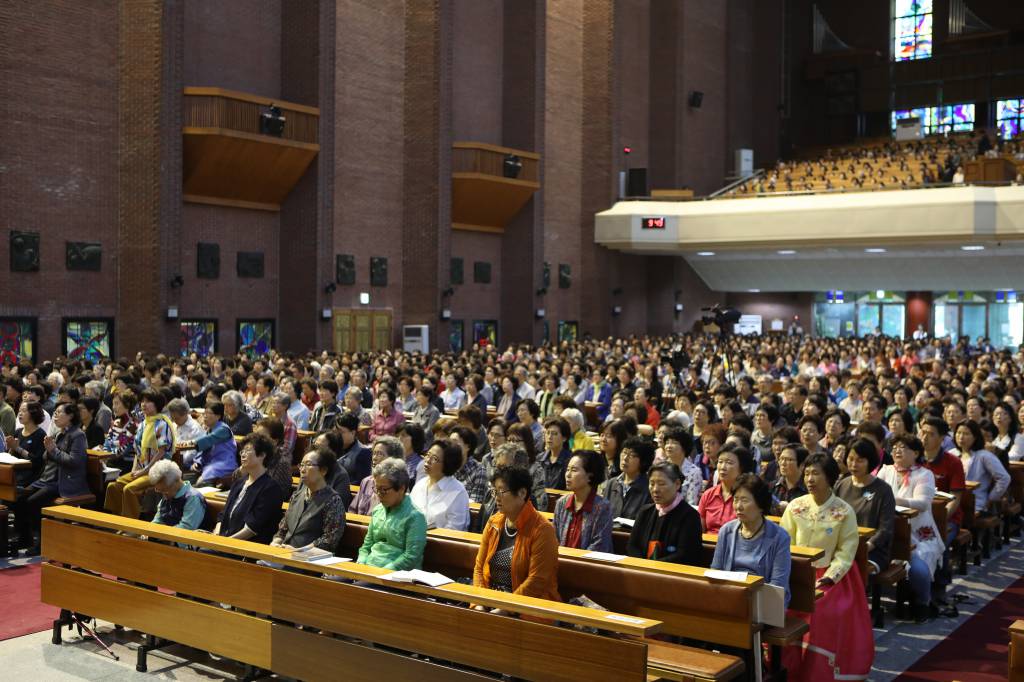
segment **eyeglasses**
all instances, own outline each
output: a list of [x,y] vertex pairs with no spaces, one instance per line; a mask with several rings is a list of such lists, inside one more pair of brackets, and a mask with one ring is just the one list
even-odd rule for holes
[[375,486],[374,489],[378,497],[391,491],[395,489],[392,487],[381,487]]
[[495,497],[500,497],[504,495],[509,493],[510,491],[506,489],[500,489],[491,487],[491,491]]
[[315,468],[319,466],[318,463],[312,462],[302,461],[298,466],[299,469]]
[[428,455],[423,458],[424,462],[428,464],[437,462],[441,460],[440,456],[434,455]]

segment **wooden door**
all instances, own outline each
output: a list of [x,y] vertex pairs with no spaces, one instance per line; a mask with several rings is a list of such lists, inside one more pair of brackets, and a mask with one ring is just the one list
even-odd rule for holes
[[362,352],[385,350],[392,348],[392,324],[393,314],[391,310],[335,309],[333,314],[334,324],[334,351],[340,353]]

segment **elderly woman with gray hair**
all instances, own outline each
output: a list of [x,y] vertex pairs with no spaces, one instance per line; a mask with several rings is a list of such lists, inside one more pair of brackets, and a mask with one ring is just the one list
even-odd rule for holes
[[426,540],[427,523],[424,514],[416,508],[408,494],[409,478],[404,459],[390,458],[384,460],[373,468],[375,491],[380,502],[373,510],[364,542],[358,553],[357,563],[395,570],[421,569]]
[[299,465],[300,485],[291,497],[287,511],[281,520],[276,533],[270,545],[295,549],[316,548],[335,552],[345,530],[345,508],[340,496],[328,483],[338,465],[334,454],[326,448],[318,448],[305,453]]
[[221,400],[224,406],[224,422],[235,436],[244,436],[250,434],[253,429],[253,423],[251,419],[245,411],[245,401],[243,396],[239,391],[231,390],[224,393]]
[[568,444],[569,452],[575,452],[581,450],[594,450],[596,449],[593,441],[585,430],[585,420],[581,411],[575,408],[565,408],[559,415],[570,424],[571,434]]
[[[521,443],[512,442],[500,445],[490,454],[492,469],[489,478],[500,467],[516,466],[530,471],[529,455]],[[489,486],[484,500],[481,504],[477,518],[471,522],[471,530],[478,532],[486,526],[487,522],[496,510],[496,500],[493,486]],[[538,509],[537,495],[543,495],[543,509],[547,510],[547,495],[542,475],[540,479],[540,485],[538,494],[538,481],[531,472],[531,477],[533,481],[529,498]]]
[[206,505],[203,495],[187,482],[182,480],[182,472],[174,461],[165,459],[154,463],[149,471],[149,478],[155,492],[161,496],[153,521],[154,523],[171,526],[187,530],[194,530],[200,527],[205,517]]
[[[360,483],[358,492],[349,505],[349,512],[365,515],[370,513],[379,502],[375,490],[374,476],[370,475],[364,478]],[[371,452],[371,467],[375,467],[383,461],[390,458],[404,459],[404,449],[400,440],[392,436],[380,436],[374,441]]]

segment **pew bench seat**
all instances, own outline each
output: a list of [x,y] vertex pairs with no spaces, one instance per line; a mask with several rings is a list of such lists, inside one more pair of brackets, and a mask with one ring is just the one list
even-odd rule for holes
[[687,646],[646,638],[648,669],[662,679],[678,682],[688,682],[692,680],[732,680],[743,674],[745,667],[744,663],[740,658]]
[[62,497],[56,498],[53,503],[55,505],[62,505],[79,507],[92,505],[96,503],[96,496],[91,493],[76,496]]

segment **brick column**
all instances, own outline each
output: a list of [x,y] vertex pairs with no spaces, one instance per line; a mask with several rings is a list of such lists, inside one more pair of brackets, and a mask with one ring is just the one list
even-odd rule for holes
[[[117,266],[118,294],[116,329],[116,353],[130,356],[137,351],[156,352],[161,351],[166,283],[161,234],[161,135],[164,64],[163,2],[159,0],[122,0],[120,5],[118,58],[119,78],[119,190],[117,242],[119,256]],[[180,173],[180,164],[170,171]]]

